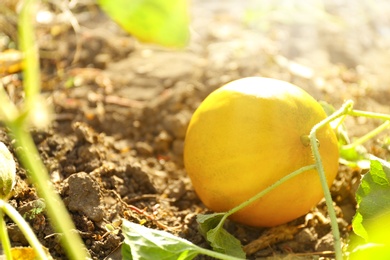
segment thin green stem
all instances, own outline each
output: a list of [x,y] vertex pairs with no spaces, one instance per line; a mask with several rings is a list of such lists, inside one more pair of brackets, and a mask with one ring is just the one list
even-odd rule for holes
[[390,120],[390,115],[386,114],[371,112],[364,111],[358,110],[352,110],[347,113],[347,114],[353,116],[360,116],[370,118],[386,120]]
[[24,110],[19,112],[16,118],[8,118],[7,125],[10,129],[16,141],[17,152],[22,163],[29,173],[28,177],[30,178],[37,189],[39,196],[43,198],[47,206],[47,212],[55,230],[62,234],[61,241],[70,259],[83,259],[90,258],[79,235],[75,231],[75,227],[60,197],[55,191],[51,184],[48,172],[39,157],[39,155],[31,136],[25,128],[27,123],[23,114],[28,116],[28,112],[36,105],[38,95],[40,92],[40,77],[38,47],[35,39],[34,20],[34,9],[38,1],[36,0],[24,0],[19,17],[18,25],[18,29],[20,45],[20,49],[23,53],[24,57],[24,65],[23,77],[24,89],[26,97]]
[[316,140],[317,140],[316,136],[316,132],[312,132],[310,135],[311,139],[312,152],[315,158],[316,164],[324,194],[325,199],[328,210],[328,214],[331,221],[332,235],[333,233],[334,241],[335,255],[337,260],[341,260],[342,258],[341,244],[339,228],[338,227],[337,218],[333,204],[333,202],[330,191],[328,186],[326,177],[318,147]]
[[20,46],[20,49],[23,53],[24,57],[24,64],[25,68],[23,72],[24,80],[23,79],[27,105],[29,106],[34,104],[35,99],[40,92],[40,75],[38,49],[37,42],[35,39],[34,21],[35,15],[34,8],[36,7],[38,0],[26,0],[22,2],[21,10],[19,15],[18,28]]
[[337,260],[342,260],[342,252],[340,234],[337,221],[337,218],[333,204],[333,202],[326,177],[325,172],[322,161],[317,142],[316,133],[319,129],[323,127],[332,121],[348,113],[352,110],[353,105],[353,101],[346,101],[342,107],[330,116],[326,118],[314,126],[309,134],[312,152],[315,159],[316,165],[317,170],[319,174],[320,180],[323,190],[326,203],[328,210],[329,217],[331,222],[331,226],[332,232],[334,239],[335,256]]
[[22,163],[29,173],[28,177],[31,179],[38,191],[38,195],[44,199],[47,207],[47,212],[54,227],[62,236],[61,238],[61,242],[64,247],[69,259],[80,259],[84,260],[90,258],[79,235],[77,233],[74,225],[59,195],[55,191],[50,181],[48,172],[39,157],[39,155],[31,136],[21,125],[16,122],[8,123],[16,142],[15,144],[18,155]]
[[0,235],[2,247],[5,254],[7,260],[12,260],[11,245],[8,234],[6,224],[4,220],[4,216],[3,211],[4,210],[0,209]]
[[354,104],[352,100],[347,100],[340,109],[336,111],[332,114],[317,124],[313,127],[310,134],[313,132],[315,132],[319,129],[323,127],[329,123],[335,120],[340,117],[342,117],[351,112]]
[[231,215],[248,206],[265,195],[285,182],[294,177],[306,171],[310,170],[315,169],[316,165],[309,165],[301,168],[283,177],[260,192],[254,196],[237,206],[227,212],[226,215],[230,216]]
[[342,146],[341,149],[345,150],[352,149],[356,148],[358,145],[361,145],[372,138],[388,128],[389,128],[390,124],[390,121],[387,121],[385,122],[373,130],[361,137],[356,140],[352,143],[347,145]]
[[306,171],[311,170],[316,168],[316,166],[314,165],[309,165],[301,168],[283,177],[254,196],[235,207],[230,210],[224,214],[216,228],[222,228],[222,227],[226,220],[229,216],[248,206],[265,195],[285,182],[294,177]]
[[11,205],[6,202],[2,200],[0,200],[0,206],[1,210],[9,216],[17,225],[19,229],[20,229],[31,246],[35,251],[39,259],[45,260],[49,259],[48,258],[43,248],[43,247],[28,224],[15,208],[14,209]]
[[239,258],[232,256],[224,254],[214,251],[206,249],[199,247],[198,248],[198,252],[201,254],[209,256],[217,259],[228,260],[242,260],[242,258]]
[[19,112],[15,105],[9,98],[9,97],[6,92],[2,83],[0,81],[0,105],[1,103],[0,110],[0,120],[9,121],[15,120],[18,117],[19,113]]

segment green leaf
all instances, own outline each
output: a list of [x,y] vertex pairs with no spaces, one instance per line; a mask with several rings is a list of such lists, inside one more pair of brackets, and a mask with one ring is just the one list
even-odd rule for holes
[[246,258],[246,255],[242,248],[241,242],[239,240],[229,233],[223,228],[217,228],[210,230],[207,234],[207,239],[210,243],[210,244],[215,251],[219,252],[236,257],[244,259]]
[[358,209],[351,224],[356,235],[351,236],[351,241],[349,245],[349,259],[354,260],[377,259],[390,259],[390,242],[388,238],[390,231],[390,163],[380,159],[371,161],[370,171],[363,177],[360,185],[357,191],[356,197],[358,205]]
[[388,238],[390,231],[390,211],[385,211],[387,212],[381,214],[374,218],[370,220],[365,222],[365,231],[367,235],[367,240],[363,243],[359,241],[356,237],[351,236],[350,248],[352,248],[349,258],[351,260],[381,259],[390,259],[390,242]]
[[225,214],[226,213],[215,213],[211,214],[198,214],[197,217],[197,221],[199,225],[199,229],[202,234],[202,235],[206,237],[208,231],[217,227],[220,222]]
[[353,228],[355,234],[365,239],[366,242],[368,238],[368,236],[367,232],[363,225],[363,216],[359,213],[361,212],[356,212],[355,216],[354,216],[352,224]]
[[358,260],[377,259],[389,259],[390,257],[390,246],[380,244],[376,244],[370,243],[369,244],[365,244],[356,248],[350,255],[349,259],[352,260]]
[[131,249],[129,243],[125,240],[123,244],[122,245],[121,249],[122,259],[125,260],[133,260],[132,254],[131,253]]
[[355,165],[362,161],[366,160],[367,151],[364,147],[360,145],[355,147],[353,146],[346,145],[342,145],[339,150],[341,158],[347,161],[355,163]]
[[169,47],[183,47],[187,44],[189,37],[189,23],[188,2],[185,0],[131,0],[98,0],[98,4],[112,19],[130,33],[142,41],[154,43]]
[[123,259],[128,260],[159,259],[170,260],[174,260],[178,259],[183,260],[188,260],[192,259],[199,254],[199,247],[184,239],[175,236],[169,233],[163,231],[151,229],[138,224],[133,223],[123,219],[122,228],[123,234],[125,238],[122,247],[122,255]]
[[373,221],[384,213],[390,210],[390,168],[388,163],[372,160],[371,162],[370,171],[364,176],[358,189],[356,195],[358,205],[358,209],[352,223],[353,230],[356,234],[365,239],[366,242],[370,241],[370,235],[366,228],[367,223],[369,223]]
[[220,252],[225,254],[243,259],[245,259],[246,255],[242,248],[241,242],[232,235],[226,231],[221,223],[223,216],[227,213],[216,213],[214,214],[203,215],[201,214],[197,216],[197,221],[199,224],[199,228],[201,232],[206,238],[210,244],[214,251]]

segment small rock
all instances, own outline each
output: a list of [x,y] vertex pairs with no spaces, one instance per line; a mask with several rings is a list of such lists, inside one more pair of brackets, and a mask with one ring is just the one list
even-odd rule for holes
[[281,248],[294,248],[295,251],[303,252],[307,251],[311,251],[314,247],[317,241],[317,235],[314,230],[315,229],[309,228],[305,228],[300,231],[300,232],[296,234],[294,240],[287,241],[283,243],[279,244]]
[[70,177],[65,180],[69,187],[69,196],[66,198],[64,200],[70,210],[79,212],[95,222],[98,222],[102,220],[104,216],[103,210],[101,206],[101,196],[99,186],[87,173],[83,172],[79,172],[70,176]]
[[169,149],[172,142],[172,137],[164,130],[163,129],[155,139],[155,146],[157,150],[163,152],[167,152]]
[[72,124],[72,127],[75,133],[75,134],[80,142],[86,142],[92,144],[97,142],[98,138],[98,134],[88,125],[82,122],[76,122]]
[[22,231],[21,231],[17,225],[12,223],[13,224],[8,225],[7,228],[7,232],[9,237],[12,242],[16,242],[21,244],[21,245],[25,246],[29,245],[29,244],[25,236]]
[[152,155],[154,151],[152,146],[145,142],[137,142],[135,145],[135,147],[137,151],[140,155],[148,156]]
[[184,141],[179,139],[176,139],[173,143],[173,152],[177,155],[182,155],[184,150]]
[[168,197],[173,199],[178,200],[186,193],[185,185],[183,181],[181,180],[176,180],[169,184],[165,192],[167,193]]
[[65,165],[65,167],[63,169],[64,173],[68,175],[70,175],[76,172],[76,166],[74,165]]
[[356,214],[356,209],[354,205],[352,204],[345,204],[340,206],[341,209],[343,214],[343,219],[349,223],[351,223],[354,215]]
[[319,239],[316,244],[315,249],[317,251],[330,251],[334,250],[334,239],[332,233],[329,233]]
[[295,239],[301,243],[311,243],[317,241],[317,235],[314,231],[309,228],[304,228],[296,235]]
[[191,118],[191,114],[188,110],[184,110],[174,115],[169,115],[165,118],[164,125],[168,131],[172,133],[176,138],[179,138],[184,139],[186,133],[187,127]]

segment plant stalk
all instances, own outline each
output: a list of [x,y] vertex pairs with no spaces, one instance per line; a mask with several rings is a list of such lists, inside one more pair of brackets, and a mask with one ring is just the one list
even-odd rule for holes
[[15,139],[16,151],[22,163],[28,172],[28,176],[37,189],[38,195],[44,199],[47,206],[47,212],[54,229],[61,234],[61,242],[64,247],[69,259],[80,259],[84,260],[90,257],[87,252],[80,237],[77,233],[74,225],[60,197],[53,188],[47,171],[42,161],[40,160],[39,155],[31,136],[27,130],[29,112],[36,104],[38,96],[40,92],[40,77],[39,58],[37,42],[35,39],[34,20],[34,9],[39,1],[35,0],[25,0],[22,3],[18,24],[18,28],[20,45],[20,49],[23,53],[24,57],[23,83],[26,98],[24,106],[24,110],[20,111],[17,117],[6,121],[7,126],[9,127]]
[[228,260],[242,260],[242,258],[239,258],[232,256],[224,254],[214,251],[206,249],[199,247],[198,248],[198,252],[201,254],[209,256],[217,259]]
[[29,86],[24,88],[26,99],[27,110],[33,104],[40,92],[40,73],[37,41],[35,39],[34,20],[35,16],[34,8],[36,8],[38,1],[36,0],[26,0],[22,1],[21,10],[19,15],[18,28],[18,34],[20,45],[20,49],[23,53],[24,57],[24,68],[23,72],[24,82],[25,86]]
[[7,260],[12,260],[11,245],[8,234],[6,224],[4,220],[4,216],[3,211],[4,210],[0,209],[0,238],[3,250],[5,254]]
[[2,83],[0,81],[0,105],[1,103],[0,110],[0,120],[9,121],[15,120],[15,118],[17,118],[19,114],[19,112],[14,103],[13,104],[6,92]]
[[350,101],[345,102],[343,106],[338,110],[330,116],[326,118],[314,126],[311,131],[309,135],[310,139],[312,152],[315,159],[316,165],[317,170],[319,175],[321,184],[323,189],[325,199],[331,224],[332,232],[334,239],[335,256],[336,260],[342,260],[342,251],[340,235],[337,219],[330,191],[328,186],[324,168],[322,162],[317,142],[316,133],[319,129],[330,123],[332,121],[346,114],[351,111],[353,106],[353,102],[349,100]]
[[79,259],[84,260],[90,258],[83,244],[83,242],[78,234],[70,216],[66,209],[60,196],[55,191],[51,183],[47,170],[39,157],[39,155],[31,136],[18,122],[7,123],[16,141],[15,145],[15,149],[23,165],[28,170],[28,176],[38,191],[38,195],[44,199],[47,207],[47,212],[51,222],[56,231],[62,235],[61,242],[64,247],[69,259]]
[[357,110],[351,110],[346,114],[353,116],[359,116],[376,119],[389,120],[390,120],[390,115],[386,114],[372,112]]
[[382,124],[368,133],[354,141],[353,143],[342,146],[341,149],[346,150],[353,149],[371,139],[375,136],[390,127],[390,120],[388,121],[386,121]]
[[315,158],[316,164],[324,194],[325,199],[328,211],[328,214],[331,221],[331,227],[334,240],[335,256],[336,260],[341,260],[342,258],[341,244],[339,228],[338,227],[337,218],[333,204],[333,202],[330,191],[328,186],[326,177],[318,147],[316,141],[316,133],[314,132],[310,135],[311,137],[312,147],[312,151]]
[[[2,200],[0,200],[0,210],[7,214],[17,225],[22,232],[32,248],[34,249],[39,259],[43,260],[47,260],[48,258],[45,251],[44,251],[43,247],[26,221],[24,219],[11,205],[6,202]],[[9,259],[12,259],[12,255],[11,258]]]

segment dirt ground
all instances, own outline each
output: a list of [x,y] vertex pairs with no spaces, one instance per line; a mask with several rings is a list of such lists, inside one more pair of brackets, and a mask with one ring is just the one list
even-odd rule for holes
[[[354,36],[343,37],[344,33],[325,26],[316,31],[306,22],[296,24],[275,22],[275,27],[262,30],[257,27],[261,22],[254,20],[244,23],[239,10],[234,8],[237,1],[228,1],[224,6],[197,0],[192,7],[192,40],[184,50],[170,50],[152,45],[141,44],[121,30],[92,4],[81,4],[71,9],[81,28],[76,32],[62,11],[55,7],[42,6],[41,9],[57,14],[53,18],[37,24],[37,32],[41,57],[43,94],[53,106],[55,115],[50,129],[33,130],[33,137],[54,184],[69,210],[79,232],[94,259],[120,259],[120,246],[123,238],[120,232],[107,231],[106,225],[120,226],[121,217],[154,228],[167,231],[205,247],[209,247],[197,229],[196,214],[208,212],[195,193],[183,166],[182,156],[186,128],[193,112],[204,98],[213,90],[232,80],[247,76],[261,76],[277,78],[297,84],[319,100],[325,100],[337,108],[347,99],[352,99],[359,109],[388,113],[390,96],[388,73],[375,69],[388,61],[383,44],[371,52],[369,43],[356,43],[354,51],[348,47]],[[321,201],[309,214],[280,227],[272,228],[252,228],[231,222],[227,223],[227,229],[246,245],[262,240],[261,247],[248,254],[248,259],[277,258],[296,259],[333,258],[333,243],[324,201]],[[47,247],[55,259],[66,259],[55,235],[44,213],[30,214],[41,202],[27,179],[25,169],[18,167],[18,181],[10,203],[26,216],[43,245]],[[347,243],[355,208],[354,194],[363,170],[340,166],[339,174],[331,189],[336,208],[343,241]],[[1,78],[13,100],[19,101],[22,76],[15,74]],[[351,135],[359,135],[365,133],[378,123],[360,119],[347,120]],[[27,242],[15,224],[8,221],[8,229],[13,246],[28,246]],[[389,147],[384,147],[378,138],[365,146],[369,151],[383,158],[388,158]],[[7,136],[6,129],[1,128],[0,140],[10,145],[11,141]],[[364,49],[370,58],[352,55]],[[1,37],[13,42],[6,32]]]

